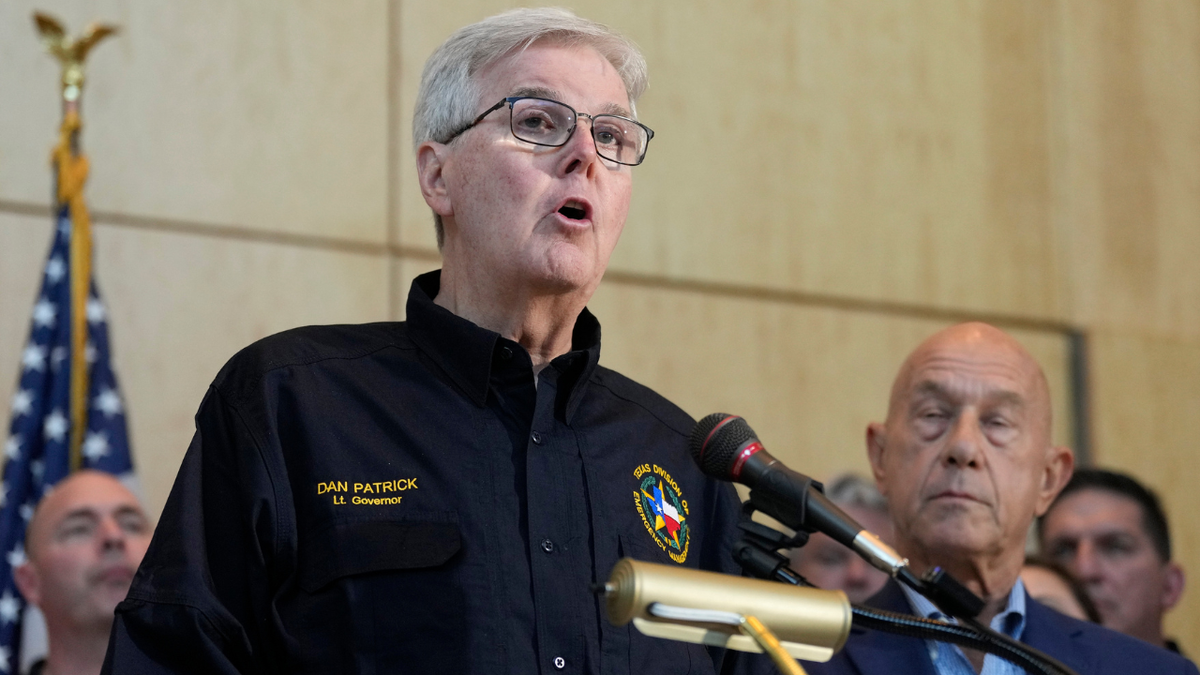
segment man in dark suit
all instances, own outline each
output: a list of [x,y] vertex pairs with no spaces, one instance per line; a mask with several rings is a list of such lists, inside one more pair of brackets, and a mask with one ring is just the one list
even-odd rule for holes
[[[979,621],[1059,659],[1081,675],[1093,673],[1173,673],[1197,675],[1195,666],[1178,656],[1091,624],[1064,617],[1029,598],[1019,578],[1027,530],[1035,517],[1044,512],[1073,473],[1072,451],[1051,444],[1051,407],[1047,382],[1039,365],[1014,338],[987,324],[967,323],[943,330],[922,343],[903,364],[891,391],[887,422],[868,425],[867,440],[871,468],[892,512],[895,544],[918,574],[939,565],[986,601]],[[855,629],[844,648],[829,663],[805,665],[814,674],[918,673],[922,675],[1017,674],[1025,671],[999,658],[944,643]],[[891,581],[867,604],[895,611],[945,619],[929,602]]]

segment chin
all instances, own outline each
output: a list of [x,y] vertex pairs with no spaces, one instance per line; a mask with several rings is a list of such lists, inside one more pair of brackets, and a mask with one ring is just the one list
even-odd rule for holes
[[[551,250],[538,271],[533,275],[544,288],[561,293],[567,293],[595,286],[603,274],[603,267],[598,267],[593,260],[585,256],[580,250]],[[560,249],[564,247],[554,247]]]

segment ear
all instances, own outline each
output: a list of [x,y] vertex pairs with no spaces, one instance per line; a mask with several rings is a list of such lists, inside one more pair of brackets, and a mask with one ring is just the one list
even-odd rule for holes
[[1164,612],[1171,609],[1178,603],[1182,596],[1185,585],[1185,572],[1177,562],[1167,562],[1166,569],[1163,599],[1162,605]]
[[425,201],[435,214],[444,217],[453,216],[453,208],[446,184],[444,172],[450,153],[449,145],[427,141],[418,146],[416,157],[419,184]]
[[27,561],[12,570],[15,584],[21,594],[28,603],[39,607],[41,603],[40,586],[40,577],[34,567]]
[[1075,464],[1073,451],[1065,446],[1050,447],[1047,452],[1049,456],[1042,474],[1035,514],[1038,518],[1045,513],[1056,497],[1072,476]]
[[886,495],[886,473],[884,467],[884,457],[886,442],[886,425],[877,422],[868,424],[866,432],[867,453],[873,476],[882,494]]

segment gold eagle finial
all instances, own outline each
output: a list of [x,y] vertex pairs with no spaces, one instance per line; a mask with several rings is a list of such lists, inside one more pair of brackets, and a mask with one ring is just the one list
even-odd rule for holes
[[62,94],[65,101],[74,103],[78,100],[84,81],[84,63],[89,52],[94,46],[106,37],[119,31],[116,26],[92,22],[76,40],[69,39],[61,23],[53,17],[40,12],[34,12],[34,19],[42,41],[49,53],[56,57],[62,66]]

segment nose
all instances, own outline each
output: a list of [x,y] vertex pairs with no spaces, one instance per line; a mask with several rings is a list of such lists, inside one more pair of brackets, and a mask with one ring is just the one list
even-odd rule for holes
[[[564,175],[580,171],[590,176],[600,161],[592,131],[593,121],[590,116],[583,113],[578,113],[576,119],[576,126],[564,148],[563,169]],[[588,124],[586,128],[582,126],[585,118]]]
[[856,588],[865,586],[869,580],[869,573],[873,568],[869,567],[866,562],[857,557],[852,557],[848,559],[845,569],[845,582],[848,587]]
[[956,465],[962,468],[978,468],[982,457],[981,451],[983,440],[982,430],[977,416],[968,411],[964,411],[955,420],[946,450],[944,460],[947,464]]
[[1085,583],[1098,581],[1102,575],[1102,569],[1094,545],[1091,541],[1083,539],[1078,544],[1072,557],[1064,562],[1069,571],[1081,581]]
[[102,550],[106,551],[115,550],[123,550],[126,542],[126,532],[116,520],[112,518],[103,518],[100,522],[99,527],[100,543]]

